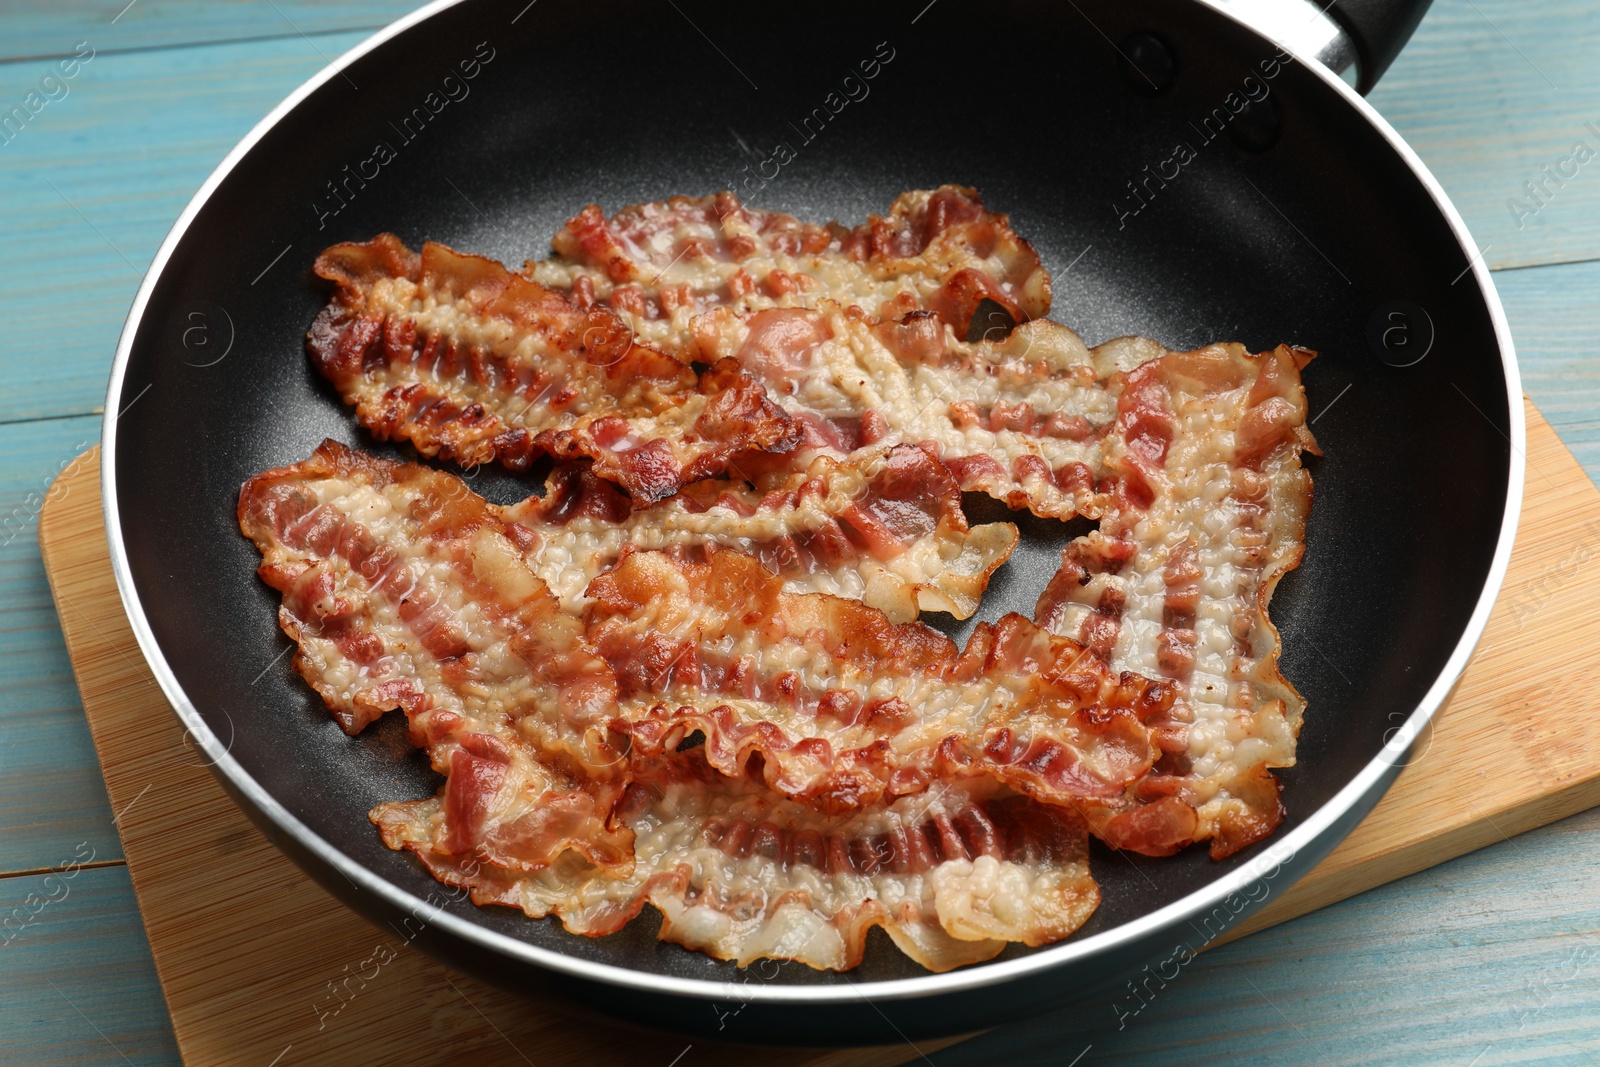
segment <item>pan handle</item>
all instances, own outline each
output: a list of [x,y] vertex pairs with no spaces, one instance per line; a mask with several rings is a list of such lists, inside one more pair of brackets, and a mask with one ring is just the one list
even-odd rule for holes
[[1358,79],[1355,88],[1364,95],[1370,92],[1410,38],[1430,6],[1431,0],[1338,0],[1327,10],[1344,28],[1353,40],[1357,53]]
[[1430,6],[1431,0],[1238,0],[1210,0],[1254,28],[1323,63],[1350,82],[1364,95],[1370,91],[1404,46]]

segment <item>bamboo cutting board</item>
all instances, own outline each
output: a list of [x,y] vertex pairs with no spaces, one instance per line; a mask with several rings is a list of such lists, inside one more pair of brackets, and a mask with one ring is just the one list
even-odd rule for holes
[[[557,1004],[533,1003],[453,971],[359,918],[314,884],[253,827],[197,759],[135,645],[110,573],[100,509],[98,450],[90,450],[60,476],[46,499],[38,530],[43,556],[179,1046],[191,1065],[342,1065],[354,1062],[449,1064],[468,1055],[486,1065],[671,1067],[691,1044],[683,1037],[586,1023]],[[1600,676],[1600,585],[1586,565],[1600,553],[1600,494],[1539,413],[1529,404],[1527,493],[1511,570],[1477,654],[1410,765],[1377,808],[1330,857],[1229,936],[1265,927],[1600,803],[1600,718],[1586,714],[1563,695],[1590,689]],[[695,1041],[692,1063],[704,1067],[760,1060],[771,1067],[890,1067],[951,1042],[832,1052],[760,1050]]]

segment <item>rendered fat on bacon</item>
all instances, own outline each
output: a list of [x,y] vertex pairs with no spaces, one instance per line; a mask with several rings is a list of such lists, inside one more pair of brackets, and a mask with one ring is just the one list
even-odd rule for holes
[[626,863],[630,856],[628,834],[605,821],[622,785],[622,757],[612,746],[605,726],[617,700],[613,676],[584,640],[579,621],[567,614],[522,558],[532,535],[501,518],[457,478],[419,466],[381,461],[328,441],[306,462],[262,473],[243,485],[237,510],[241,527],[262,552],[261,577],[282,595],[280,624],[298,646],[293,668],[316,690],[345,731],[354,734],[392,708],[405,711],[414,743],[427,749],[434,769],[448,778],[432,805],[441,813],[439,848],[513,870],[541,867],[570,847],[600,864]]
[[686,362],[641,344],[614,314],[600,307],[578,309],[561,296],[483,257],[463,255],[431,241],[416,255],[390,234],[366,243],[334,245],[317,257],[316,272],[336,285],[334,298],[309,331],[308,345],[313,361],[378,438],[408,440],[422,452],[469,465],[498,461],[520,471],[538,454],[591,458],[598,471],[646,502],[661,499],[696,480],[722,472],[730,456],[747,449],[784,451],[796,441],[796,431],[759,385],[728,361],[697,374]]
[[922,611],[942,611],[964,619],[975,611],[991,574],[1011,555],[1019,536],[1011,522],[968,527],[955,478],[927,451],[908,444],[841,460],[818,455],[805,470],[778,472],[753,485],[741,478],[701,481],[660,503],[641,508],[584,463],[561,464],[549,476],[544,497],[531,497],[505,514],[540,535],[541,545],[530,561],[569,611],[580,612],[589,583],[615,563],[624,548],[685,550],[734,549],[751,557],[782,578],[788,592],[820,592],[857,599],[899,621],[913,619]]
[[262,577],[283,595],[281,622],[300,647],[294,663],[348,732],[357,732],[388,709],[400,708],[446,782],[434,798],[380,804],[371,815],[390,846],[412,848],[439,878],[471,887],[478,902],[513,904],[535,915],[555,913],[574,931],[597,936],[620,928],[648,902],[663,912],[662,938],[744,963],[759,957],[793,959],[819,968],[856,966],[869,928],[881,925],[912,958],[937,971],[991,957],[1012,940],[1039,945],[1068,935],[1089,916],[1099,897],[1087,868],[1086,829],[1075,811],[1043,805],[983,780],[956,782],[839,818],[775,797],[757,782],[726,778],[690,752],[687,772],[628,767],[598,728],[618,698],[608,669],[524,560],[536,539],[500,516],[452,476],[415,465],[388,463],[327,441],[309,461],[258,475],[240,491],[239,522],[263,553]]
[[440,881],[470,888],[475,903],[516,906],[532,917],[556,915],[571,932],[597,937],[620,930],[649,903],[663,914],[659,938],[745,965],[761,958],[798,961],[814,968],[844,970],[859,965],[870,928],[880,926],[905,953],[930,970],[941,971],[991,958],[1013,941],[1037,946],[1064,938],[1081,926],[1098,904],[1099,892],[1088,870],[1087,831],[1072,809],[1048,806],[979,780],[954,782],[868,810],[830,816],[802,804],[775,798],[758,782],[725,778],[691,752],[653,770],[644,768],[619,807],[617,817],[635,841],[635,864],[626,874],[602,868],[573,851],[537,872],[481,865],[440,848],[440,806],[384,806],[373,815],[389,847],[412,849]]
[[665,755],[699,734],[709,765],[731,778],[756,768],[774,791],[833,813],[858,809],[960,778],[985,777],[1059,804],[1115,807],[1166,750],[1183,746],[1173,722],[1174,694],[1168,685],[1110,671],[1104,660],[1016,615],[979,627],[963,652],[942,634],[918,623],[891,624],[882,613],[853,601],[822,594],[787,594],[782,581],[748,557],[723,550],[698,563],[658,552],[631,552],[589,588],[587,637],[618,678],[619,715],[612,727],[630,735],[635,755]]
[[747,209],[731,191],[704,198],[680,197],[625,208],[608,220],[597,205],[589,205],[554,237],[555,258],[526,264],[525,273],[543,285],[572,294],[579,306],[602,303],[618,312],[644,340],[686,358],[694,357],[691,319],[719,306],[742,316],[769,308],[814,307],[824,300],[857,308],[877,319],[896,320],[913,311],[930,310],[964,336],[981,302],[990,299],[1018,321],[1044,316],[1050,303],[1049,279],[1032,247],[1011,229],[1006,216],[988,212],[973,189],[948,185],[901,194],[886,215],[849,230],[838,223],[804,223],[789,215]]
[[[1207,839],[1217,859],[1270,834],[1283,817],[1273,768],[1291,766],[1304,702],[1278,670],[1279,640],[1266,608],[1279,577],[1299,562],[1310,491],[1301,349],[1251,355],[1235,344],[1179,354],[1134,337],[1087,349],[1072,331],[1044,320],[1049,283],[1032,250],[963,188],[905,194],[886,217],[853,230],[745,209],[732,195],[632,207],[610,220],[588,207],[556,237],[557,255],[520,273],[431,244],[415,255],[392,237],[327,250],[317,268],[339,288],[309,337],[313,359],[372,431],[465,464],[558,458],[546,496],[495,509],[448,475],[359,456],[328,443],[309,461],[247,482],[239,520],[263,552],[262,576],[285,596],[279,618],[301,648],[294,663],[350,733],[397,706],[446,782],[435,797],[384,804],[371,813],[388,845],[413,850],[438,878],[592,936],[618,930],[649,902],[663,913],[662,937],[742,964],[763,957],[850,968],[874,924],[936,971],[992,957],[1008,940],[1041,945],[1075,931],[1099,899],[1087,869],[1086,835],[1155,856]],[[964,649],[909,619],[930,608],[968,617],[1017,538],[1010,523],[968,528],[959,491],[980,491],[1044,517],[1099,519],[1099,529],[1071,543],[1031,622],[1016,615],[979,627]],[[983,299],[1024,323],[1002,339],[962,340]]]
[[1184,750],[1167,754],[1130,794],[1125,810],[1096,820],[1095,830],[1114,845],[1160,856],[1209,838],[1213,857],[1221,858],[1273,832],[1282,817],[1278,784],[1270,769],[1292,766],[1304,701],[1278,669],[1280,640],[1266,609],[1278,580],[1300,562],[1312,480],[1299,461],[1302,450],[1318,451],[1306,421],[1306,400],[1299,373],[1312,353],[1286,347],[1254,356],[1238,345],[1215,345],[1192,352],[1167,354],[1152,342],[1129,339],[1102,347],[1101,356],[1120,367],[1118,417],[1102,448],[1114,485],[1099,529],[1065,548],[1062,567],[1040,599],[1035,619],[1053,632],[1075,638],[1116,669],[1169,680],[1179,688],[1190,721]]
[[742,317],[722,308],[696,320],[697,341],[705,359],[732,358],[765,387],[802,430],[800,446],[783,459],[752,455],[735,461],[741,471],[795,463],[812,454],[848,455],[860,449],[904,443],[920,444],[937,454],[965,490],[978,491],[1046,517],[1096,516],[1100,508],[1096,476],[1103,471],[1100,440],[1116,416],[1116,397],[1103,382],[1093,354],[1073,331],[1044,319],[1025,323],[1003,339],[966,343],[934,315],[918,311],[896,321],[875,321],[856,309],[827,303],[815,309],[773,309]]

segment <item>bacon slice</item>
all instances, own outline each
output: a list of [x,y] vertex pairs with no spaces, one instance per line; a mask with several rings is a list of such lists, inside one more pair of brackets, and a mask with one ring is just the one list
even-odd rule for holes
[[1278,580],[1300,562],[1312,480],[1299,461],[1302,450],[1319,451],[1306,422],[1306,402],[1299,372],[1313,354],[1288,347],[1253,356],[1238,345],[1215,345],[1192,352],[1167,354],[1147,341],[1130,339],[1103,347],[1100,358],[1121,368],[1117,420],[1102,449],[1114,486],[1098,530],[1066,547],[1061,568],[1037,603],[1036,620],[1054,633],[1074,637],[1115,669],[1173,681],[1192,720],[1184,747],[1170,751],[1130,795],[1126,809],[1096,823],[1095,831],[1117,846],[1160,856],[1205,838],[1218,859],[1270,834],[1282,819],[1278,785],[1270,769],[1294,765],[1296,737],[1305,702],[1277,667],[1281,644],[1266,609]]
[[601,308],[578,309],[559,295],[483,257],[463,255],[431,241],[416,255],[390,234],[369,242],[333,246],[317,257],[316,274],[336,284],[334,298],[312,326],[307,342],[313,361],[375,437],[410,440],[421,452],[472,465],[496,461],[520,471],[538,454],[593,458],[597,470],[644,501],[661,500],[684,485],[723,471],[730,456],[747,449],[786,451],[798,435],[761,387],[727,361],[697,376],[689,364],[641,344],[615,315]]
[[803,430],[801,445],[782,460],[751,456],[736,461],[741,471],[793,463],[813,454],[847,455],[864,447],[916,442],[938,454],[965,490],[980,491],[1045,517],[1097,516],[1100,506],[1095,477],[1103,469],[1099,442],[1116,415],[1116,397],[1102,381],[1093,355],[1073,331],[1046,320],[1029,321],[999,341],[962,342],[934,314],[914,313],[897,322],[877,322],[855,309],[826,304],[816,309],[776,309],[741,318],[724,308],[696,320],[697,339],[705,359],[732,358],[764,385]]
[[631,785],[618,816],[637,841],[633,871],[619,877],[570,852],[558,863],[534,872],[471,865],[439,847],[438,810],[382,806],[372,814],[390,848],[411,848],[440,881],[470,888],[474,902],[518,907],[531,916],[557,915],[569,931],[596,937],[620,930],[650,902],[663,914],[659,938],[745,965],[758,958],[793,959],[819,969],[848,970],[861,962],[867,932],[878,925],[914,960],[935,972],[990,959],[1011,940],[1036,945],[1061,939],[1080,927],[1098,904],[1099,892],[1089,873],[1085,825],[1070,809],[1050,807],[980,782],[957,782],[871,810],[836,817],[772,796],[754,782],[722,778],[691,754]]
[[765,955],[841,969],[858,964],[869,928],[880,925],[914,958],[936,970],[990,958],[1012,939],[1035,945],[1064,937],[1083,923],[1099,899],[1087,867],[1086,830],[1078,814],[1037,803],[980,780],[952,784],[838,818],[772,795],[757,782],[724,778],[698,754],[624,763],[603,730],[618,701],[613,676],[524,559],[537,539],[469,492],[459,479],[415,465],[383,462],[326,441],[309,461],[257,475],[240,491],[239,522],[263,553],[261,575],[285,596],[279,618],[300,647],[294,664],[350,733],[398,706],[445,781],[435,798],[379,804],[370,815],[391,847],[413,849],[437,877],[471,887],[476,901],[517,905],[533,915],[556,914],[574,931],[594,935],[614,931],[651,903],[664,913],[661,937],[743,963]]
[[1010,522],[968,527],[956,482],[945,467],[926,450],[906,445],[839,460],[819,455],[806,470],[779,473],[750,488],[745,481],[702,481],[653,506],[639,507],[583,463],[561,465],[551,472],[544,497],[532,497],[505,514],[540,535],[541,545],[531,562],[570,612],[580,611],[589,582],[614,564],[624,548],[672,549],[732,548],[749,555],[783,579],[788,592],[822,592],[858,599],[900,622],[915,618],[920,611],[943,611],[964,619],[974,612],[991,574],[1011,555],[1019,536]]
[[748,211],[730,194],[631,207],[608,222],[593,205],[571,221],[554,240],[559,256],[524,268],[543,283],[616,308],[651,344],[708,362],[733,357],[802,425],[805,447],[782,458],[749,457],[739,469],[798,473],[819,453],[839,456],[876,442],[927,444],[957,473],[960,485],[1054,518],[1094,513],[1099,435],[1114,417],[1115,400],[1096,384],[1087,348],[1066,328],[1042,322],[994,344],[961,343],[982,300],[994,300],[1018,322],[1038,317],[1049,308],[1048,280],[1033,250],[967,188],[947,186],[900,196],[889,215],[852,230]]
[[631,552],[591,585],[587,635],[618,678],[619,716],[613,727],[631,736],[635,755],[663,755],[699,732],[709,764],[732,778],[757,765],[772,790],[836,813],[924,790],[953,777],[989,777],[1050,801],[1094,805],[1119,799],[1154,763],[1173,710],[1173,690],[1130,674],[1113,675],[1103,660],[1015,615],[979,627],[963,653],[946,637],[918,623],[891,625],[883,614],[856,602],[822,594],[786,594],[782,581],[748,557],[724,550],[699,563],[654,552]]
[[616,700],[615,680],[584,639],[579,621],[567,614],[522,558],[531,535],[501,518],[457,478],[419,466],[384,462],[327,440],[306,462],[262,473],[243,485],[237,510],[241,527],[262,552],[261,577],[283,595],[279,623],[299,647],[293,663],[347,733],[355,734],[390,709],[405,711],[414,743],[427,748],[434,769],[448,778],[433,805],[441,814],[440,846],[458,857],[514,869],[537,869],[571,847],[598,863],[627,864],[631,834],[606,826],[606,817],[623,785],[623,758],[611,745],[606,726]]
[[874,216],[857,228],[800,222],[792,216],[747,209],[732,192],[629,206],[607,221],[598,205],[589,205],[554,237],[555,258],[526,264],[525,273],[544,286],[570,293],[581,307],[598,302],[615,309],[644,340],[686,358],[695,357],[690,320],[712,308],[727,307],[740,316],[769,308],[812,307],[823,301],[858,307],[873,317],[895,321],[911,311],[930,309],[964,336],[982,300],[992,300],[1018,321],[1045,315],[1050,303],[1049,279],[1032,247],[1009,227],[1007,216],[988,212],[973,189],[948,184],[931,191],[915,190],[898,196],[886,217]]
[[[1283,818],[1274,768],[1292,766],[1304,701],[1279,670],[1280,639],[1266,611],[1278,578],[1299,563],[1312,486],[1299,454],[1315,450],[1298,373],[1312,354],[1285,347],[1256,356],[1233,344],[1177,354],[1135,337],[1088,349],[1072,331],[1044,320],[1050,284],[1031,248],[966,188],[904,194],[888,214],[854,230],[745,209],[732,194],[629,207],[610,220],[589,206],[555,238],[557,256],[519,272],[430,243],[414,254],[392,236],[325,250],[316,267],[337,291],[308,336],[312,359],[376,436],[409,440],[427,455],[525,470],[538,454],[557,458],[545,497],[498,509],[450,476],[325,444],[311,460],[253,478],[240,493],[240,524],[263,552],[262,576],[284,595],[279,620],[300,647],[294,662],[348,733],[399,707],[445,781],[435,797],[382,804],[370,814],[390,847],[412,849],[438,878],[592,936],[620,929],[649,902],[663,914],[662,938],[742,963],[766,956],[839,969],[856,965],[872,925],[935,971],[993,957],[1009,941],[1044,944],[1077,930],[1099,899],[1086,865],[1089,833],[1118,848],[1164,856],[1203,839],[1218,859],[1270,834]],[[1044,517],[1100,519],[1099,529],[1070,543],[1034,617],[980,624],[964,649],[912,619],[924,609],[968,617],[1018,537],[1010,523],[968,528],[960,491],[980,491]],[[1023,323],[1003,338],[963,340],[986,299]]]

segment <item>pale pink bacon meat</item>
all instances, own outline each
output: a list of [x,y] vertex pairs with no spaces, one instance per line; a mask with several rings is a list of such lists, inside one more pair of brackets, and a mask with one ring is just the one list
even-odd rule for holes
[[803,439],[793,452],[781,458],[752,455],[734,461],[744,471],[796,463],[813,454],[848,455],[861,449],[913,442],[937,454],[964,490],[978,491],[1045,517],[1097,516],[1100,508],[1101,440],[1116,416],[1116,396],[1105,384],[1095,356],[1071,330],[1043,319],[1027,322],[1002,339],[966,343],[933,314],[917,311],[898,321],[876,321],[855,308],[826,303],[814,309],[773,309],[742,317],[722,308],[696,319],[696,335],[704,359],[732,358],[764,386],[801,429]]
[[1271,833],[1282,819],[1278,782],[1270,769],[1292,766],[1304,701],[1278,669],[1280,640],[1266,610],[1277,581],[1300,562],[1312,480],[1299,461],[1302,451],[1318,451],[1306,421],[1306,400],[1299,373],[1312,353],[1286,347],[1254,356],[1236,344],[1170,354],[1148,341],[1129,339],[1102,347],[1105,357],[1118,365],[1119,414],[1102,447],[1109,472],[1108,505],[1098,530],[1065,548],[1062,567],[1040,599],[1035,619],[1053,632],[1075,638],[1114,669],[1166,680],[1179,687],[1188,722],[1183,750],[1170,753],[1131,791],[1125,810],[1096,821],[1095,830],[1114,845],[1160,856],[1209,838],[1213,857],[1223,857]]
[[728,361],[697,375],[686,362],[641,344],[615,314],[598,307],[578,309],[561,296],[483,257],[463,255],[431,241],[416,255],[390,234],[368,242],[333,246],[317,257],[316,272],[336,285],[334,298],[309,331],[308,346],[314,363],[355,410],[359,422],[380,438],[409,440],[422,452],[470,465],[496,461],[523,470],[534,456],[590,457],[600,472],[644,501],[662,499],[689,483],[724,471],[729,457],[743,450],[787,450],[796,439],[796,431],[759,385]]
[[666,754],[699,733],[710,765],[734,778],[757,766],[772,790],[831,812],[853,810],[931,788],[952,778],[985,777],[1058,803],[1114,807],[1173,742],[1174,692],[1165,684],[1110,671],[1102,659],[1016,615],[979,627],[962,652],[947,637],[918,623],[891,624],[882,613],[856,602],[822,594],[794,594],[751,558],[724,550],[698,563],[657,552],[630,552],[591,585],[586,635],[617,676],[619,711],[612,727],[631,736],[634,755]]
[[614,676],[583,639],[580,622],[566,613],[522,559],[532,535],[501,518],[457,478],[416,465],[383,462],[329,441],[305,462],[259,474],[240,490],[239,525],[262,552],[261,577],[283,595],[279,622],[299,647],[292,663],[347,732],[355,734],[390,709],[404,710],[413,742],[427,749],[434,769],[448,777],[437,798],[417,804],[439,813],[438,847],[462,860],[515,869],[537,869],[571,848],[598,864],[626,864],[631,858],[629,832],[606,824],[609,811],[624,785],[624,761],[606,730],[616,699]]
[[556,915],[571,932],[597,937],[620,930],[649,903],[662,913],[661,938],[743,965],[760,958],[794,960],[816,968],[843,970],[859,965],[870,928],[881,926],[905,953],[930,970],[941,971],[991,958],[1012,941],[1035,945],[1056,941],[1075,931],[1096,908],[1100,893],[1089,873],[1085,824],[1072,810],[1045,805],[979,780],[955,782],[872,809],[833,816],[774,796],[756,782],[722,777],[691,753],[640,773],[616,815],[635,840],[635,864],[625,875],[601,868],[572,851],[545,869],[530,871],[475,865],[440,847],[439,812],[415,807],[378,809],[373,815],[390,847],[412,849],[439,880],[470,888],[474,902],[518,907],[531,916]]
[[569,611],[580,611],[590,582],[614,564],[624,548],[687,550],[730,548],[751,556],[783,579],[786,591],[827,593],[856,599],[884,611],[894,621],[912,620],[922,611],[943,611],[964,619],[975,610],[991,574],[1010,556],[1019,536],[1010,522],[968,527],[955,479],[929,452],[905,445],[841,460],[819,455],[805,470],[779,472],[753,485],[741,479],[702,481],[655,505],[639,506],[583,463],[561,464],[549,476],[544,497],[531,497],[505,514],[539,535],[540,544],[529,560]]
[[543,285],[570,293],[581,307],[600,302],[619,312],[644,340],[681,356],[694,357],[692,318],[720,306],[742,315],[770,308],[811,307],[824,300],[857,307],[876,319],[896,320],[913,311],[930,310],[964,336],[982,300],[994,301],[1016,321],[1044,316],[1050,304],[1049,279],[1032,247],[1012,230],[1006,216],[988,211],[972,189],[949,185],[906,193],[896,199],[888,214],[853,228],[802,222],[791,216],[746,208],[732,192],[629,206],[608,220],[597,205],[589,205],[554,237],[555,258],[526,264],[525,273]]

